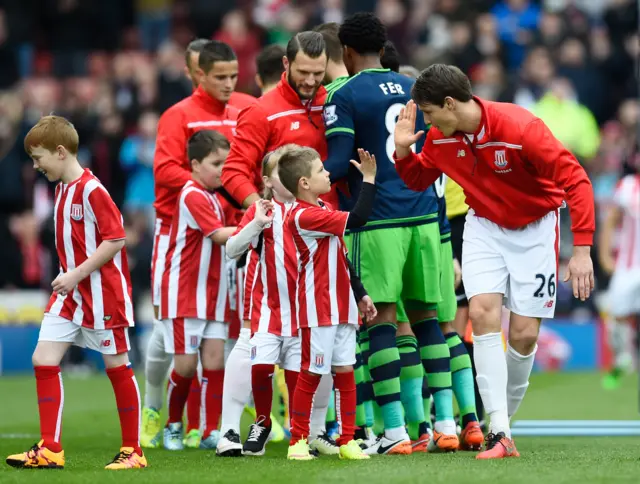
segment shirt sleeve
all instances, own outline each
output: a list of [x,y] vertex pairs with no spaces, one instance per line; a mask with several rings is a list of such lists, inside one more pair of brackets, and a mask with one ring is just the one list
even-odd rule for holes
[[575,158],[554,136],[542,120],[536,119],[528,124],[524,131],[522,141],[522,149],[524,158],[533,164],[537,171],[543,176],[554,181],[557,187],[565,191],[570,211],[572,222],[572,231],[574,235],[574,245],[592,245],[595,228],[595,218],[594,197],[591,183],[584,169]]
[[431,141],[430,130],[419,155],[412,151],[405,158],[398,158],[396,152],[393,153],[393,158],[397,172],[409,189],[416,191],[422,191],[426,190],[442,175],[442,171],[436,167],[434,160],[436,155],[433,151],[436,149]]
[[345,232],[349,213],[347,212],[326,210],[319,207],[310,207],[298,211],[295,215],[295,221],[296,227],[300,235],[308,237],[317,238],[332,236],[343,236]]
[[104,187],[98,186],[91,192],[87,198],[87,214],[96,224],[102,240],[124,240],[126,236],[123,224],[122,215],[109,194]]
[[269,137],[269,123],[261,107],[256,103],[242,110],[238,118],[235,137],[231,146],[231,150],[223,167],[221,177],[223,186],[232,197],[240,204],[251,194],[258,193],[262,159],[265,153]]
[[171,108],[161,116],[158,125],[153,169],[155,185],[161,186],[178,191],[191,179],[191,173],[186,164],[187,133],[182,118],[182,113],[176,108]]
[[215,208],[203,193],[193,190],[186,195],[183,202],[196,224],[198,228],[205,236],[209,236],[219,229],[224,227],[223,223],[216,214]]
[[237,226],[237,228],[233,235],[235,235],[241,231],[246,225],[254,219],[255,215],[256,207],[255,209],[255,203],[249,206],[242,217]]

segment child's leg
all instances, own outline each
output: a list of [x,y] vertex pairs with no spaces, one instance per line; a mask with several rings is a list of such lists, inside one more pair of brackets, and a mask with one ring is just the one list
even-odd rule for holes
[[[212,433],[217,431],[222,411],[222,398],[224,382],[224,348],[227,332],[227,324],[215,321],[207,324],[201,349],[201,360],[203,368],[202,387],[202,405],[205,422],[205,429],[203,434],[203,438],[208,438]],[[214,438],[215,442],[210,443],[217,444],[217,438]]]
[[226,368],[223,386],[223,405],[221,429],[222,436],[232,429],[239,436],[240,428],[240,421],[245,405],[249,402],[251,391],[250,330],[245,321],[245,327],[242,328],[237,342],[231,351],[225,365]]
[[273,394],[273,375],[275,371],[275,364],[279,359],[282,348],[283,338],[266,333],[255,333],[251,340],[251,355],[252,359],[251,376],[251,383],[256,412],[256,422],[260,422],[264,427],[271,428],[271,414]]
[[200,430],[201,399],[201,388],[200,379],[197,373],[192,377],[189,395],[187,401],[187,433],[193,430]]
[[336,440],[339,446],[345,445],[354,439],[356,410],[356,386],[353,366],[356,360],[356,325],[345,324],[337,327],[332,356],[332,367],[334,375],[334,385],[336,397],[336,416],[339,426],[340,437]]

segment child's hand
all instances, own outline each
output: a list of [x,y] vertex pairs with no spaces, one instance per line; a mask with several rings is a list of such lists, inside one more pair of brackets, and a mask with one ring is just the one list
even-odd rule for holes
[[369,183],[375,183],[375,179],[377,168],[376,160],[375,155],[371,155],[369,152],[362,149],[357,149],[360,161],[360,163],[354,160],[349,160],[360,172],[363,176],[363,181]]
[[262,228],[269,228],[273,219],[273,202],[269,200],[262,200],[262,199],[255,202],[256,206],[256,210],[255,214],[254,219],[258,225]]
[[362,298],[358,304],[358,308],[364,317],[367,321],[371,321],[373,319],[377,316],[377,310],[371,298],[367,295]]
[[60,274],[51,284],[54,292],[63,296],[66,296],[72,290],[77,286],[80,281],[79,274],[75,269],[66,273]]

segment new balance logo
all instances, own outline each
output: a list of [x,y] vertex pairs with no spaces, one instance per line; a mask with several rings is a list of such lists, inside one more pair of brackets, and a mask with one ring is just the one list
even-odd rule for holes
[[291,124],[290,130],[298,130],[300,126],[300,125],[299,121],[295,121],[291,123]]
[[457,155],[458,159],[460,157],[465,157],[466,155],[466,154],[465,150],[461,149],[459,151],[458,149]]
[[546,308],[552,308],[554,305],[554,301],[552,300],[550,300],[546,302],[544,306]]
[[101,346],[107,348],[105,347],[110,347],[111,343],[111,340],[107,340],[102,340],[101,342]]

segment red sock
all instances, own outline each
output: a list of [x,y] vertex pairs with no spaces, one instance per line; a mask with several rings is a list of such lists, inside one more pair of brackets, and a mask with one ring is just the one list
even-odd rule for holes
[[141,413],[139,388],[132,369],[129,365],[123,365],[118,367],[105,369],[113,387],[120,421],[122,438],[122,447],[132,447],[137,454],[142,455],[142,451],[139,442],[139,433]]
[[346,373],[336,373],[334,376],[334,382],[336,405],[336,416],[339,426],[340,436],[337,440],[338,445],[344,445],[353,440],[355,429],[356,403],[356,385],[355,383],[354,370]]
[[44,446],[53,452],[58,452],[62,451],[61,442],[62,416],[64,401],[63,385],[59,366],[34,366],[40,419],[40,425],[41,437],[44,441]]
[[289,417],[291,421],[293,411],[293,404],[296,386],[299,375],[299,372],[289,370],[285,370],[285,380],[288,391],[289,399]]
[[262,425],[267,427],[271,426],[271,421],[270,417],[272,405],[273,393],[273,386],[272,379],[275,369],[275,365],[263,364],[254,364],[251,369],[251,383],[256,413],[256,421],[264,418]]
[[168,419],[167,424],[171,423],[182,422],[183,414],[187,399],[189,394],[192,378],[182,376],[173,369],[168,381],[167,392]]
[[321,375],[310,374],[305,372],[300,372],[297,381],[295,392],[293,398],[293,403],[291,415],[292,420],[290,445],[297,443],[300,439],[308,437],[310,424],[310,417],[314,395],[320,382]]
[[208,437],[212,431],[217,430],[222,410],[222,398],[224,378],[224,369],[214,370],[203,369],[202,386],[202,406],[204,410],[205,418],[205,430],[203,436]]
[[187,407],[187,433],[193,429],[200,430],[201,398],[201,386],[197,373],[193,378],[191,382],[190,390],[186,405]]

